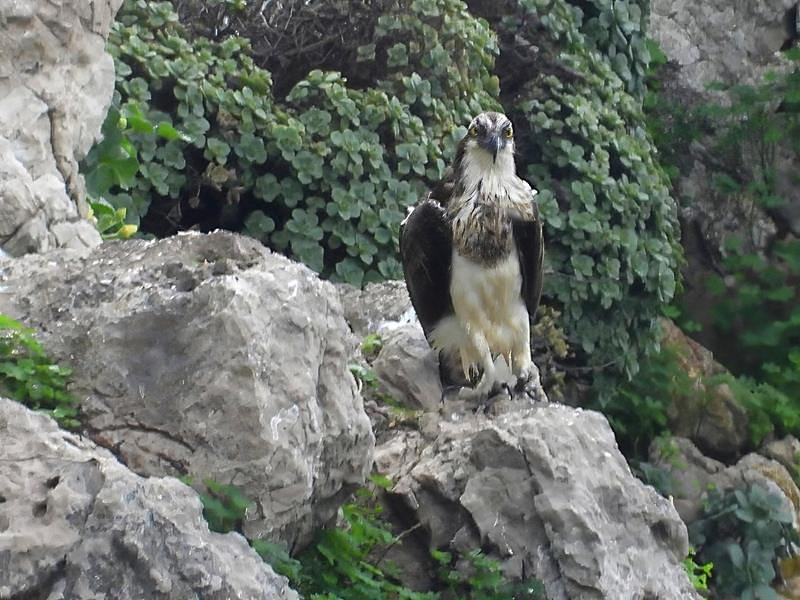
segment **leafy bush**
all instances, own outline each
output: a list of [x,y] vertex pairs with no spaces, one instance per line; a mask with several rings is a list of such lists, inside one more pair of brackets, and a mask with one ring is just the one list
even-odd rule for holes
[[800,282],[800,240],[778,241],[773,247],[769,257],[738,251],[735,245],[730,247],[731,252],[724,261],[725,268],[733,276],[727,282],[716,275],[708,281],[709,288],[717,297],[714,313],[714,323],[721,331],[737,335],[738,361],[730,367],[754,376],[787,394],[796,394],[800,386],[800,293],[798,286]]
[[714,566],[713,589],[716,595],[748,599],[777,600],[778,595],[769,587],[776,575],[775,565],[778,558],[792,554],[792,544],[800,541],[797,533],[792,526],[792,515],[783,507],[781,498],[756,485],[743,489],[732,490],[725,493],[711,492],[702,517],[689,526],[690,539],[701,561],[712,562]]
[[127,192],[137,181],[137,177],[142,175],[138,149],[132,139],[146,139],[153,143],[160,139],[168,142],[184,138],[169,123],[162,121],[156,125],[150,122],[136,103],[129,103],[120,109],[120,94],[115,91],[112,104],[101,128],[102,140],[93,147],[81,164],[81,170],[84,175],[96,226],[105,239],[130,237],[137,231],[142,209],[141,197],[137,197],[140,204],[134,204],[134,197]]
[[771,385],[766,383],[758,382],[751,378],[743,376],[736,377],[728,373],[709,378],[706,382],[709,387],[724,384],[729,386],[736,401],[747,410],[748,434],[752,448],[758,448],[767,436],[771,435],[782,436],[787,434],[800,435],[800,404],[792,397],[785,394]]
[[650,0],[568,0],[582,10],[581,31],[585,37],[585,44],[608,58],[615,73],[624,83],[627,91],[640,98],[645,91],[645,80],[651,58],[651,48],[645,37],[650,10]]
[[47,356],[39,342],[35,339],[33,331],[10,317],[0,314],[0,392],[32,409],[39,410],[53,417],[63,427],[73,429],[79,427],[77,401],[67,390],[67,382],[71,372],[70,368],[55,364]]
[[361,49],[361,61],[380,63],[384,77],[367,90],[350,87],[340,73],[313,70],[296,83],[282,103],[272,99],[272,74],[256,66],[249,55],[249,41],[231,36],[217,43],[203,38],[188,40],[169,3],[126,2],[108,44],[116,63],[121,107],[149,106],[146,119],[176,127],[187,138],[164,141],[134,131],[129,136],[137,150],[142,167],[129,196],[145,230],[161,235],[194,225],[206,230],[220,225],[241,229],[271,246],[295,256],[323,275],[357,284],[402,275],[395,253],[400,221],[431,181],[440,177],[471,114],[496,105],[497,81],[488,72],[495,40],[486,26],[470,16],[460,2],[449,0],[403,2],[375,20],[372,42]]

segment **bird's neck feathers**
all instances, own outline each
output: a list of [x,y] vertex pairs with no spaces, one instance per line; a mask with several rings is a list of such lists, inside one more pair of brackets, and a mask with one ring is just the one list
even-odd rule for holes
[[494,161],[490,153],[477,149],[472,149],[463,154],[460,166],[459,179],[463,189],[459,190],[463,196],[472,197],[477,193],[489,199],[504,196],[511,191],[517,179],[513,155],[511,151],[500,152]]

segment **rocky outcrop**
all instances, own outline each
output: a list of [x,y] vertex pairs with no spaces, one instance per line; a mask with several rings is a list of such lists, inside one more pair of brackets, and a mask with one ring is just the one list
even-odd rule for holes
[[53,420],[0,397],[0,585],[0,599],[47,598],[51,600],[93,600],[97,598],[172,600],[203,598],[211,600],[243,599],[294,600],[299,596],[257,556],[240,534],[232,533],[224,535],[210,532],[203,518],[200,500],[192,490],[173,478],[141,478],[122,466],[108,451],[100,449],[86,439],[59,429]]
[[114,90],[114,65],[104,46],[109,30],[122,0],[102,0],[89,3],[77,0],[68,0],[56,3],[22,0],[0,4],[0,120],[0,248],[12,255],[46,251],[56,247],[89,247],[100,243],[100,235],[86,219],[85,189],[78,168],[78,161],[85,156],[99,135]]
[[650,459],[653,464],[665,471],[670,480],[674,504],[685,523],[691,523],[698,518],[709,489],[724,491],[756,484],[781,497],[786,508],[794,517],[796,526],[800,521],[800,492],[786,468],[778,462],[756,453],[750,453],[740,459],[736,464],[729,466],[703,455],[689,439],[674,437],[665,442],[658,440],[650,447]]
[[537,578],[544,582],[548,599],[637,598],[681,599],[698,598],[680,565],[688,550],[687,530],[670,502],[634,477],[617,448],[612,431],[601,414],[557,405],[529,404],[519,399],[501,401],[491,416],[467,412],[441,419],[431,417],[420,431],[400,431],[376,448],[376,467],[395,481],[391,493],[396,514],[406,514],[407,523],[420,522],[423,532],[405,545],[419,544],[423,556],[431,548],[465,553],[480,547],[499,560],[506,575],[518,579]]
[[796,0],[764,0],[757,2],[720,0],[700,3],[687,0],[652,0],[649,32],[669,58],[679,65],[681,79],[691,91],[705,93],[707,84],[714,82],[751,84],[760,80],[767,70],[774,69],[778,60],[776,54],[798,38]]
[[41,331],[41,340],[56,359],[74,367],[71,391],[80,399],[88,434],[140,475],[184,474],[238,486],[254,503],[243,526],[248,537],[263,537],[295,547],[307,543],[313,530],[329,521],[352,490],[363,482],[371,467],[374,436],[346,362],[354,346],[336,290],[303,266],[264,249],[258,242],[238,235],[220,232],[206,235],[190,233],[155,242],[135,241],[105,243],[91,252],[66,250],[0,262],[0,310]]

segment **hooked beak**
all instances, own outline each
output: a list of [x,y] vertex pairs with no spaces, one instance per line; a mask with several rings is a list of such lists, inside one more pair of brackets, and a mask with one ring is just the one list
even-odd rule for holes
[[496,162],[497,153],[501,145],[502,141],[498,134],[491,134],[481,141],[480,146],[482,147],[491,154],[493,158],[493,162]]

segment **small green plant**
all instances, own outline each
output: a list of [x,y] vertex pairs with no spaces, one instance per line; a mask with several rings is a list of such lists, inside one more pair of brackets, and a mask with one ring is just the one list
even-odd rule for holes
[[461,557],[468,565],[466,573],[453,567],[458,557],[452,553],[434,550],[430,553],[439,565],[438,577],[447,587],[447,597],[456,600],[532,600],[544,598],[544,587],[542,582],[534,579],[518,582],[508,582],[504,577],[498,562],[489,558],[478,548]]
[[361,350],[362,354],[367,360],[371,360],[379,353],[383,346],[383,341],[380,335],[376,333],[371,333],[366,335],[361,344]]
[[792,516],[783,505],[781,498],[755,484],[747,488],[733,490],[722,493],[711,490],[702,517],[689,526],[690,541],[697,549],[697,555],[702,563],[714,563],[713,591],[717,596],[751,599],[777,600],[778,596],[770,586],[776,575],[776,563],[779,558],[789,556],[793,553],[792,546],[800,541],[797,533],[792,526]]
[[49,359],[39,342],[35,339],[33,331],[10,317],[0,314],[0,391],[30,408],[44,412],[51,416],[63,427],[70,429],[79,428],[77,401],[67,390],[67,381],[72,372],[70,368],[56,364]]
[[109,204],[104,200],[99,200],[90,203],[91,211],[89,218],[94,223],[104,240],[115,239],[126,239],[135,234],[138,229],[136,225],[125,223],[127,209],[123,207],[116,209]]
[[751,446],[756,449],[768,435],[773,434],[780,436],[788,434],[800,435],[800,404],[790,396],[768,383],[761,383],[749,377],[743,376],[736,377],[728,373],[712,376],[706,380],[707,388],[712,390],[715,385],[727,384],[730,388],[736,401],[746,409],[748,417],[748,430]]
[[[247,509],[251,502],[236,486],[220,483],[211,479],[204,479],[204,486],[198,493],[203,506],[203,515],[207,522],[210,530],[219,533],[225,533],[242,530],[242,525]],[[180,479],[188,485],[193,486],[194,482],[191,477],[187,476]]]
[[697,564],[694,559],[696,554],[694,547],[690,547],[689,552],[683,563],[683,567],[687,574],[691,583],[696,590],[702,592],[708,591],[708,580],[712,575],[713,563],[709,562],[704,564]]
[[349,370],[359,384],[368,388],[375,389],[378,385],[378,378],[374,371],[369,367],[354,363],[349,365]]
[[112,103],[102,126],[102,141],[93,146],[81,165],[96,226],[104,238],[127,238],[137,231],[145,200],[130,191],[136,186],[137,179],[149,170],[147,164],[140,161],[140,156],[149,157],[151,147],[155,149],[156,143],[167,143],[157,154],[180,164],[183,158],[171,155],[166,151],[174,148],[174,144],[187,139],[185,135],[179,132],[168,122],[163,119],[155,125],[137,102],[129,102],[120,108],[121,98],[119,93],[115,92]]

